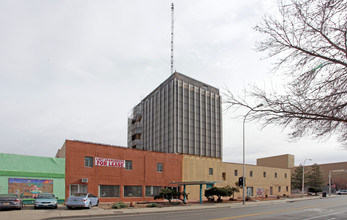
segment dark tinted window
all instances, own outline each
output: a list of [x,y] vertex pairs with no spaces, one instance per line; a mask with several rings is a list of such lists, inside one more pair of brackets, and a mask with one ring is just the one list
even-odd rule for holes
[[13,198],[18,198],[20,197],[16,194],[0,194],[0,197]]
[[83,193],[79,193],[71,195],[71,197],[86,197],[87,194]]
[[37,198],[42,199],[51,199],[55,198],[54,194],[39,194],[37,197]]
[[84,160],[85,164],[85,167],[93,167],[93,157],[91,157],[85,156],[85,162]]

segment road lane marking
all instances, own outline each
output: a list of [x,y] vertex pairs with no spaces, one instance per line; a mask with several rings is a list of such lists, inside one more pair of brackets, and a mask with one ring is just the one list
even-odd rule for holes
[[280,210],[265,212],[256,213],[243,215],[235,216],[226,217],[211,219],[212,220],[224,220],[240,218],[255,216],[262,215],[278,213],[283,212],[293,211],[305,209],[317,207],[324,206],[322,205],[313,205],[315,206],[311,206],[296,208],[290,209]]
[[[323,215],[316,216],[312,217],[303,219],[305,220],[309,220],[323,217],[326,217],[330,215],[334,215],[343,213],[347,212],[347,210],[343,210],[345,211],[336,212]],[[334,216],[333,218],[329,218],[331,219],[335,219]]]

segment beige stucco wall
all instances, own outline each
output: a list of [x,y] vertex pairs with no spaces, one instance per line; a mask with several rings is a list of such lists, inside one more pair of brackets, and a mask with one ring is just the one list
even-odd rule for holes
[[[228,185],[236,188],[235,184],[238,180],[238,178],[242,176],[243,168],[242,164],[222,162],[221,159],[187,155],[183,155],[183,174],[182,181],[217,181],[215,185],[219,187]],[[246,165],[245,174],[246,172],[246,183],[247,187],[253,187],[252,194],[256,197],[256,189],[263,189],[263,196],[268,195],[268,196],[283,195],[283,194],[290,195],[290,179],[291,173],[290,169],[275,168],[250,165]],[[200,186],[187,186],[186,191],[189,195],[189,200],[199,200],[199,191]],[[235,198],[242,197],[242,188],[240,192],[235,194]],[[209,175],[209,168],[213,168],[213,175]],[[224,181],[221,173],[226,173],[226,178]],[[253,171],[253,176],[250,178],[250,171]],[[207,186],[203,186],[203,194],[204,192]],[[270,187],[272,187],[272,194],[270,194]],[[263,172],[266,172],[266,177],[263,176]],[[235,176],[235,170],[237,170],[237,176]],[[275,173],[277,173],[277,178],[275,178]],[[206,199],[204,195],[202,199]],[[279,187],[281,188],[279,192]]]
[[[182,166],[183,171],[182,182],[190,181],[221,181],[221,170],[222,158],[216,158],[204,157],[189,155],[184,155],[183,158],[183,168]],[[194,185],[186,185],[186,192],[189,193],[188,198],[190,200],[199,200],[200,185],[192,186]],[[213,168],[213,175],[209,175],[209,168]],[[204,193],[207,185],[203,185],[203,189],[202,192]],[[205,199],[204,195],[202,199]]]
[[283,168],[293,168],[294,166],[294,155],[289,154],[285,154],[285,155],[274,156],[270,157],[262,158],[257,159],[257,165],[260,166],[272,167]]

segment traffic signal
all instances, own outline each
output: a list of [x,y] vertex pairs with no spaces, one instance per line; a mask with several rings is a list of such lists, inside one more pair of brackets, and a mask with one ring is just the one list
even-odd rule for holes
[[239,177],[239,185],[238,183],[239,187],[243,187],[244,185],[244,178],[243,177]]

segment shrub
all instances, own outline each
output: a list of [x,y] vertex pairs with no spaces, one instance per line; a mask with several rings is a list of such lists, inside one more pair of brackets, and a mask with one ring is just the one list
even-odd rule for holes
[[128,207],[129,206],[122,202],[117,202],[113,204],[112,207],[114,209],[119,209]]
[[310,187],[309,189],[308,187],[308,192],[310,195],[315,194],[313,195],[317,195],[318,192],[322,192],[322,189],[317,187]]
[[322,192],[322,189],[317,187],[310,187],[309,189],[308,187],[308,192],[315,193]]
[[150,204],[149,204],[145,207],[156,207],[160,206],[156,203],[152,203]]
[[209,198],[215,195],[216,196],[218,197],[217,202],[222,202],[221,196],[222,197],[229,197],[233,195],[235,191],[238,191],[238,189],[233,187],[228,186],[220,187],[214,187],[216,186],[209,188],[205,190],[205,197]]
[[165,188],[163,188],[159,194],[155,196],[154,197],[155,201],[157,199],[165,199],[169,201],[171,204],[171,200],[173,199],[177,199],[181,200],[185,205],[187,203],[184,200],[184,198],[187,198],[188,200],[188,194],[184,192],[177,191],[173,189]]

